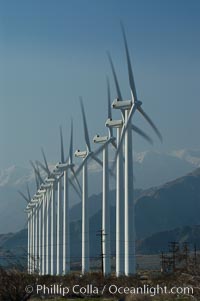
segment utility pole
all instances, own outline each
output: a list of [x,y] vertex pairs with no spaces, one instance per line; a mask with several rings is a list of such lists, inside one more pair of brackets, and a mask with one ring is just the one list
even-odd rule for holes
[[105,234],[103,229],[102,229],[98,231],[96,235],[96,236],[100,236],[101,242],[101,252],[100,256],[101,260],[101,267],[102,275],[104,275],[104,258],[105,254],[103,252],[103,246],[104,236],[108,235],[106,233]]
[[161,252],[161,273],[165,272],[164,271],[164,254],[165,253]]
[[187,270],[188,264],[188,257],[189,249],[188,242],[184,242],[183,245],[183,249],[185,260],[186,268]]
[[173,272],[175,272],[176,266],[176,255],[179,250],[179,243],[174,241],[173,242],[169,242],[169,252],[173,253],[172,254],[172,262]]
[[197,248],[195,243],[194,245],[194,263],[195,269],[197,266]]

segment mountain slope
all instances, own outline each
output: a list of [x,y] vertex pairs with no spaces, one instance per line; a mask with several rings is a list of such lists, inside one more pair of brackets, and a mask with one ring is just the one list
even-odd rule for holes
[[159,231],[169,230],[177,227],[181,227],[185,225],[193,225],[200,224],[200,168],[193,172],[183,177],[177,179],[159,187],[158,189],[154,190],[147,195],[144,195],[139,198],[136,207],[136,217],[137,233],[139,238],[141,237],[148,236]]
[[[166,245],[169,240],[187,240],[195,233],[193,240],[199,241],[199,228],[194,226],[200,224],[200,168],[191,173],[157,188],[150,189],[142,192],[136,201],[136,223],[138,246],[143,253],[148,252],[156,252],[162,249],[165,250]],[[99,211],[90,218],[90,251],[91,257],[98,258],[100,253],[100,239],[96,234],[101,228],[101,211]],[[80,259],[81,253],[81,220],[71,222],[71,231],[70,229],[72,260],[76,261]],[[24,229],[22,234],[19,233],[10,237],[1,245],[4,249],[17,250],[23,246],[26,248],[26,232]],[[111,253],[115,255],[115,207],[111,206]],[[94,201],[101,202],[101,195]],[[176,228],[182,228],[183,230],[173,230]],[[191,232],[190,228],[197,230]],[[160,234],[155,233],[166,231]],[[183,228],[188,226],[189,228]]]
[[[157,186],[181,176],[193,170],[200,163],[200,151],[196,150],[193,151],[181,150],[179,151],[173,151],[169,153],[163,153],[148,151],[134,154],[134,165],[135,187],[145,189],[153,186]],[[0,233],[11,232],[15,232],[24,227],[26,220],[26,215],[24,211],[26,203],[18,193],[19,189],[25,192],[27,181],[29,184],[32,195],[35,191],[35,182],[33,172],[31,168],[25,168],[17,166],[12,166],[8,168],[0,170]],[[91,203],[91,214],[95,214],[100,209],[101,199],[100,195],[102,188],[102,173],[98,166],[93,163],[89,167],[89,195],[94,196],[93,199],[94,203]],[[77,204],[80,200],[70,187],[70,206]],[[80,216],[80,206],[74,207],[71,212],[72,220],[78,219]],[[111,190],[114,190],[114,180],[110,178]],[[113,197],[111,197],[112,202]]]
[[168,252],[169,248],[168,249],[169,243],[169,242],[174,241],[178,242],[183,245],[184,241],[188,243],[191,250],[193,250],[195,243],[197,247],[198,250],[200,247],[200,225],[196,225],[198,226],[187,226],[178,228],[168,231],[161,232],[151,235],[153,236],[148,237],[145,239],[138,242],[137,246],[140,253],[145,254],[159,253],[164,252]]

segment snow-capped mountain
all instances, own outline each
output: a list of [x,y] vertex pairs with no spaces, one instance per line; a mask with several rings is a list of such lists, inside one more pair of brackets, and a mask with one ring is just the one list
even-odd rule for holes
[[171,152],[172,155],[183,160],[188,162],[192,164],[197,167],[200,167],[200,151],[199,149],[191,150],[182,149],[180,150],[175,150]]
[[[166,153],[162,153],[150,151],[142,152],[134,154],[134,167],[135,187],[145,189],[154,186],[161,185],[169,181],[173,180],[190,172],[200,165],[200,150],[177,150]],[[7,233],[11,231],[15,232],[23,227],[26,221],[26,217],[24,210],[26,203],[21,197],[18,192],[18,190],[25,192],[26,187],[26,183],[28,183],[30,187],[31,193],[35,193],[35,182],[34,173],[31,167],[21,167],[16,165],[0,170],[0,233]],[[102,188],[102,174],[101,170],[97,164],[91,162],[89,170],[89,195],[100,193]],[[80,200],[71,188],[71,206],[72,206],[81,201]],[[114,188],[114,178],[112,178],[110,182],[111,188]],[[45,177],[44,172],[42,177]]]

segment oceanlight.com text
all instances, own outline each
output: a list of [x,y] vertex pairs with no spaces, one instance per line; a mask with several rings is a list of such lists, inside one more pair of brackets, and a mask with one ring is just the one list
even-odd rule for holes
[[114,284],[106,285],[102,287],[98,287],[91,284],[86,285],[82,286],[78,284],[73,286],[65,286],[56,284],[48,285],[41,285],[37,284],[35,288],[33,286],[29,285],[26,286],[25,291],[28,293],[33,293],[39,295],[45,295],[49,296],[53,295],[66,296],[70,294],[81,295],[81,294],[86,295],[94,296],[95,295],[124,295],[148,295],[152,297],[158,295],[186,295],[190,296],[194,294],[193,287],[185,287],[175,286],[170,288],[166,286],[159,286],[161,285],[152,286],[144,284],[143,286],[136,287],[118,286]]

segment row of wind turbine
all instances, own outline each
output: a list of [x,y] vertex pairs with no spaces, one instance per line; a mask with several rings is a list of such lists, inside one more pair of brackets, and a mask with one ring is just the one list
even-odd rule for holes
[[[88,164],[92,159],[102,167],[102,235],[104,235],[103,244],[103,267],[104,275],[111,274],[110,226],[109,176],[116,177],[116,276],[136,274],[135,247],[136,236],[135,229],[134,191],[133,186],[133,150],[132,135],[133,131],[152,144],[152,139],[132,122],[133,117],[137,111],[144,117],[162,142],[162,137],[158,129],[142,107],[142,102],[138,100],[127,41],[124,28],[121,24],[128,71],[129,85],[131,93],[131,100],[123,99],[111,54],[108,53],[108,59],[110,64],[116,90],[117,97],[111,106],[110,85],[107,78],[107,118],[105,125],[108,129],[108,135],[97,135],[93,138],[93,142],[102,145],[94,151],[91,147],[85,111],[82,98],[80,100],[86,150],[76,150],[74,156],[83,160],[76,169],[73,160],[73,124],[71,120],[71,128],[69,154],[68,158],[65,157],[62,129],[60,126],[60,146],[61,156],[53,171],[50,171],[44,151],[42,153],[44,164],[36,160],[35,164],[31,162],[36,178],[37,193],[31,198],[29,189],[27,189],[28,198],[20,191],[21,196],[28,202],[26,209],[28,216],[28,269],[30,273],[38,271],[42,274],[65,274],[70,272],[70,244],[69,187],[72,186],[74,190],[81,199],[82,203],[82,275],[90,271],[90,265],[89,242],[90,241],[88,185]],[[121,111],[121,118],[113,120],[111,107]],[[110,169],[109,146],[115,150],[114,160]],[[39,167],[47,174],[46,180],[41,178]],[[82,185],[80,185],[78,177],[82,173]],[[102,162],[98,157],[102,152]],[[115,128],[117,140],[113,133]]]

